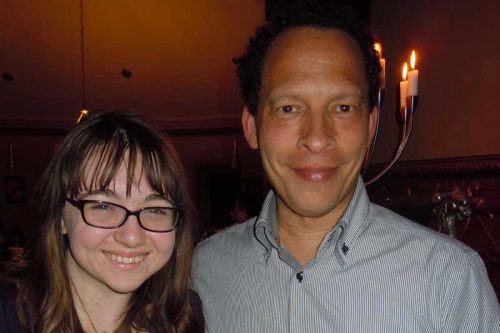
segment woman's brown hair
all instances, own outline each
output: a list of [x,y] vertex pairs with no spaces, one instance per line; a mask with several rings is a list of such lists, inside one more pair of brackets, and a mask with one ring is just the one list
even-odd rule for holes
[[[64,332],[83,332],[74,305],[68,271],[66,267],[67,241],[61,231],[62,210],[65,204],[66,197],[76,197],[82,192],[107,189],[124,162],[127,170],[127,195],[134,182],[134,171],[138,162],[143,175],[153,190],[169,200],[184,213],[177,227],[174,252],[166,265],[142,284],[134,293],[118,330],[122,332],[130,332],[134,329],[139,331],[180,333],[194,331],[194,315],[189,303],[188,284],[193,243],[192,205],[187,192],[185,177],[177,154],[171,143],[160,133],[136,115],[128,112],[106,112],[93,114],[82,121],[65,137],[38,183],[34,198],[38,200],[39,220],[33,231],[35,238],[27,254],[29,265],[18,285],[18,316],[29,332],[57,333]],[[88,168],[91,160],[93,167]]]

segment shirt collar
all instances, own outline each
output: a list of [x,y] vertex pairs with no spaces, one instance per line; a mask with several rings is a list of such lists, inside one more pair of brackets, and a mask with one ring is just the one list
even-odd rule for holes
[[[335,242],[342,250],[343,254],[347,257],[350,250],[354,247],[359,236],[369,222],[368,216],[369,214],[369,202],[364,183],[361,177],[358,177],[355,191],[348,207],[334,228],[326,234],[323,243],[339,239]],[[265,248],[268,252],[274,247],[278,249],[279,245],[277,240],[278,230],[276,215],[276,194],[271,190],[264,201],[261,211],[255,223],[255,237]],[[339,232],[335,231],[340,228]]]
[[369,213],[370,204],[363,179],[359,175],[357,182],[356,188],[352,198],[345,212],[339,221],[339,224],[343,225],[345,228],[344,232],[341,237],[342,246],[347,246],[347,252],[354,248],[360,235],[370,222]]
[[269,251],[274,247],[278,247],[279,245],[277,241],[278,229],[276,215],[276,197],[274,191],[270,190],[263,203],[261,211],[256,221],[255,228],[255,235],[258,241]]

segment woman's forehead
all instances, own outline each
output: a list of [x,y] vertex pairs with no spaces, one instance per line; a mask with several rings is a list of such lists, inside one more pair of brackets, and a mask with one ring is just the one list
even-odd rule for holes
[[145,181],[143,169],[142,157],[140,156],[130,159],[129,153],[127,152],[121,156],[117,155],[111,156],[103,151],[91,154],[84,160],[81,166],[80,179],[81,185],[88,190],[99,190],[108,189],[113,189],[119,184],[125,183],[129,186],[137,186]]
[[117,149],[113,146],[97,146],[90,150],[82,160],[78,177],[70,190],[73,195],[78,195],[83,192],[102,191],[109,190],[117,193],[125,191],[126,195],[129,195],[133,189],[162,195],[163,196],[170,196],[172,189],[170,183],[171,175],[165,174],[166,169],[162,165],[160,156],[152,152],[144,158],[142,152],[138,149]]

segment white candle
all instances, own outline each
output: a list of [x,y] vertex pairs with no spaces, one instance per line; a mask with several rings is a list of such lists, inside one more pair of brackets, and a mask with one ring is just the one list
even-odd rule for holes
[[407,63],[405,62],[403,67],[402,76],[402,80],[400,83],[400,108],[406,108],[406,100],[408,89],[408,81],[406,80],[408,69]]
[[407,89],[408,85],[408,81],[404,80],[400,82],[400,106],[401,108],[405,108],[406,106]]
[[418,70],[412,70],[408,72],[408,95],[411,96],[418,96]]
[[413,50],[411,55],[411,59],[410,61],[412,70],[408,72],[408,95],[411,96],[417,96],[418,94],[418,70],[415,69],[416,57],[415,51]]
[[385,58],[382,57],[382,49],[381,44],[377,42],[377,43],[374,44],[374,48],[377,52],[379,58],[379,62],[381,67],[380,78],[380,87],[381,89],[385,89],[386,83],[386,74],[385,76],[386,68],[386,62]]

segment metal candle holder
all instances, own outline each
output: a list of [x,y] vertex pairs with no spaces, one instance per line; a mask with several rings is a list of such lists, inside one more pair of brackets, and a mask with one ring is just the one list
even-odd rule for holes
[[[379,172],[372,178],[366,181],[365,184],[369,185],[381,178],[394,164],[398,160],[408,141],[412,130],[414,117],[418,104],[418,96],[406,96],[406,107],[400,107],[400,121],[401,133],[398,147],[389,163]],[[363,170],[365,171],[372,156],[378,131],[378,121],[377,121],[375,134],[373,142],[369,148],[366,156]],[[379,112],[382,105],[385,91],[380,88],[378,96],[378,103],[377,101]]]
[[[374,137],[373,140],[370,145],[365,156],[365,158],[362,169],[362,173],[365,173],[366,170],[372,157],[378,135],[379,124],[380,114],[377,118]],[[378,91],[377,102],[377,107],[379,111],[380,112],[385,96],[385,89],[381,87]]]

